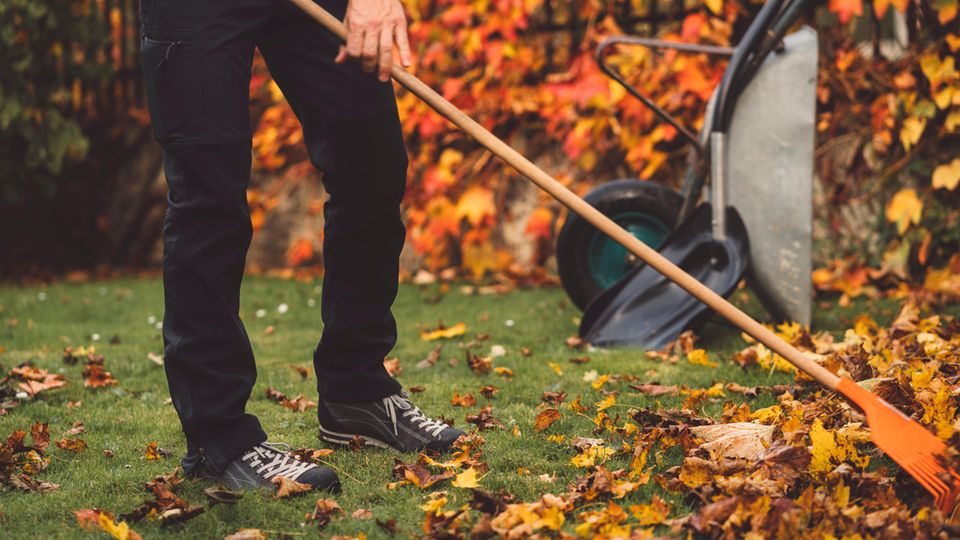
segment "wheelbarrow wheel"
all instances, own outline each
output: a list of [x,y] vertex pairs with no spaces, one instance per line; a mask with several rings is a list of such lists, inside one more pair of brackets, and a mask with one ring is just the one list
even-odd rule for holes
[[[640,263],[623,247],[577,215],[569,213],[557,241],[557,259],[559,276],[566,291],[574,303],[582,310],[597,295],[617,282],[635,266]],[[622,179],[606,183],[587,194],[585,200],[650,247],[658,248],[674,228],[684,198],[679,193],[655,183],[636,179]]]

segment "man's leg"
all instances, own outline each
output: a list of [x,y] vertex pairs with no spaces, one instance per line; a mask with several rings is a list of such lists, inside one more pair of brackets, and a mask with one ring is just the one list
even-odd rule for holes
[[[399,208],[405,187],[407,162],[392,86],[362,72],[356,64],[334,65],[337,45],[331,36],[291,5],[281,6],[266,27],[259,45],[271,73],[301,121],[310,158],[321,172],[329,198],[325,205],[324,256],[325,273],[322,300],[323,335],[314,354],[320,397],[337,401],[373,401],[398,392],[400,387],[383,368],[383,359],[395,344],[397,333],[391,306],[397,293],[398,259],[406,235]],[[322,1],[320,4],[341,18],[347,0]]]
[[249,178],[251,137],[247,97],[256,30],[270,14],[269,0],[232,0],[228,2],[198,2],[191,0],[142,0],[143,37],[141,55],[154,132],[164,151],[164,167],[169,189],[169,203],[163,228],[164,252],[163,260],[165,369],[172,398],[187,437],[188,455],[183,462],[188,472],[201,460],[214,472],[221,472],[235,457],[266,438],[257,419],[244,410],[256,377],[254,358],[239,312],[239,291],[252,230],[245,196]]
[[[259,46],[273,75],[301,121],[311,160],[323,173],[329,199],[325,206],[324,279],[322,306],[325,331],[315,352],[315,368],[318,376],[320,437],[327,442],[345,444],[358,437],[375,446],[387,446],[403,452],[447,449],[463,432],[428,417],[416,407],[383,368],[383,359],[396,342],[397,333],[391,307],[397,293],[398,259],[406,235],[399,208],[405,187],[407,159],[391,83],[381,83],[374,74],[364,73],[357,63],[334,64],[338,42],[305,16],[287,5],[268,23]],[[323,0],[319,3],[342,19],[347,0]]]

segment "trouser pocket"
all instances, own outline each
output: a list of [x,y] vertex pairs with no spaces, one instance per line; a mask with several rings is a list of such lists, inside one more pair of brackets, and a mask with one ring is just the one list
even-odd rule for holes
[[204,58],[194,53],[191,42],[173,39],[154,39],[145,35],[141,42],[140,56],[154,137],[163,144],[189,144],[203,141],[205,137],[204,99],[203,92]]

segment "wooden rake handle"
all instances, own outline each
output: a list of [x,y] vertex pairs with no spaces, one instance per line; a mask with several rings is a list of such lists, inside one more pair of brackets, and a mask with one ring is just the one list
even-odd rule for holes
[[[643,243],[464,113],[400,65],[393,63],[390,75],[403,86],[538,186],[574,212],[615,240],[635,255],[758,341],[831,390],[835,390],[840,378],[805,356],[797,349],[652,249]],[[347,30],[343,23],[311,0],[289,0],[342,40],[346,40]]]

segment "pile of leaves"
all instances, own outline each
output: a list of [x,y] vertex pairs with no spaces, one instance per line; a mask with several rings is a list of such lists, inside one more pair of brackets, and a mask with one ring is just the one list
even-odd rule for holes
[[[714,538],[793,538],[800,529],[814,537],[952,537],[960,532],[958,522],[934,507],[931,496],[872,445],[865,418],[836,394],[824,390],[777,355],[749,339],[750,344],[732,358],[741,365],[796,372],[796,385],[746,388],[735,384],[722,385],[682,409],[632,408],[622,417],[609,413],[616,398],[613,392],[595,405],[593,437],[578,437],[565,441],[562,435],[548,435],[548,439],[571,448],[570,464],[588,471],[561,493],[547,493],[533,502],[520,502],[507,492],[493,493],[475,486],[471,504],[451,508],[445,492],[433,492],[423,506],[425,538],[522,538],[550,533],[564,537],[571,527],[577,536],[597,538],[645,538],[669,531],[673,534],[692,533]],[[960,441],[957,407],[960,403],[960,320],[937,316],[921,317],[921,301],[910,297],[890,327],[884,328],[863,314],[839,341],[827,333],[812,334],[794,323],[776,327],[777,334],[838,375],[849,376],[928,428],[955,449]],[[776,394],[775,405],[754,410],[746,403],[725,402],[719,420],[698,412],[703,403],[724,398],[727,392],[755,396],[765,391]],[[422,488],[448,477],[412,472],[430,463],[423,458],[416,465],[398,465],[397,472]],[[560,398],[544,395],[545,409],[537,416],[535,432],[545,431],[559,416]],[[648,383],[629,387],[646,395],[674,395],[691,390]],[[647,504],[625,504],[623,498],[650,484],[655,493]],[[581,415],[590,411],[578,399],[565,407]],[[960,461],[954,449],[945,458],[957,468]],[[663,465],[679,458],[679,464],[668,468]]]
[[30,435],[33,443],[28,445],[26,439],[27,433],[23,430],[16,430],[0,444],[0,486],[6,486],[22,490],[42,493],[56,490],[59,486],[55,484],[34,479],[35,475],[44,471],[50,465],[51,457],[44,455],[50,443],[50,434],[47,424],[37,422],[30,427]]

